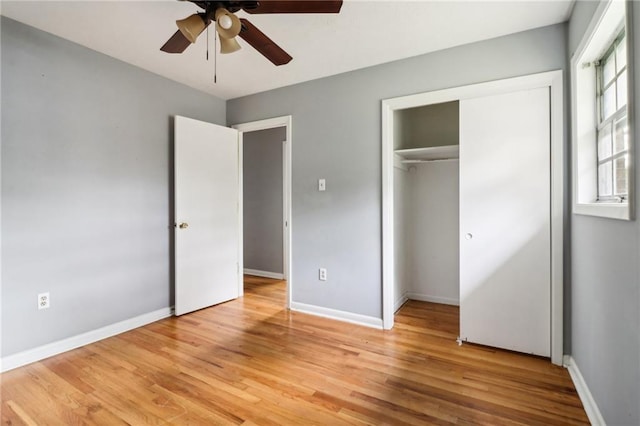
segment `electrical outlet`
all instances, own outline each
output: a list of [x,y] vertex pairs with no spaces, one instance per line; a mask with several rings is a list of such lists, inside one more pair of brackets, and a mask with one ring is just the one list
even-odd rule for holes
[[38,294],[38,309],[46,309],[50,307],[50,297],[49,292],[44,293]]
[[320,268],[319,271],[319,280],[323,281],[327,281],[327,269],[325,268]]

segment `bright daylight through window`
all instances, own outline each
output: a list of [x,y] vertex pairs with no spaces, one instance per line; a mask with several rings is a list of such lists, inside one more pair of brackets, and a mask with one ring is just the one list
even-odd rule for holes
[[625,201],[628,197],[628,173],[629,155],[627,117],[627,66],[626,43],[624,31],[622,31],[597,63],[596,68],[597,72],[599,119],[597,134],[598,192],[598,201]]

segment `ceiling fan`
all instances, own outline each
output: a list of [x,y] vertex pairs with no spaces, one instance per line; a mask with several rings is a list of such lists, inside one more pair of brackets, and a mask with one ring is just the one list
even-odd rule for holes
[[278,67],[287,63],[293,58],[261,31],[246,19],[236,17],[235,12],[242,10],[250,14],[268,14],[291,13],[303,14],[312,13],[339,13],[342,5],[342,0],[259,0],[202,1],[190,0],[204,11],[175,22],[179,29],[160,49],[168,53],[183,53],[211,23],[215,21],[215,28],[219,36],[221,53],[231,53],[241,49],[235,37],[240,37]]

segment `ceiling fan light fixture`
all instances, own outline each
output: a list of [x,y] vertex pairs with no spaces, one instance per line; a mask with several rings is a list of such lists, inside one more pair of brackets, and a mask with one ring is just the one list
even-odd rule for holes
[[220,37],[219,41],[220,43],[220,53],[222,54],[226,54],[235,52],[241,49],[240,45],[235,38],[232,38],[228,39]]
[[241,29],[241,23],[238,17],[224,8],[218,8],[215,13],[216,29],[221,39],[233,39],[240,33]]
[[219,18],[218,23],[220,27],[226,30],[228,30],[232,27],[233,23],[232,19],[227,15],[226,14],[222,14]]
[[190,16],[181,20],[177,20],[176,23],[180,31],[191,43],[195,43],[198,36],[203,32],[206,27],[205,20],[201,14],[194,14]]

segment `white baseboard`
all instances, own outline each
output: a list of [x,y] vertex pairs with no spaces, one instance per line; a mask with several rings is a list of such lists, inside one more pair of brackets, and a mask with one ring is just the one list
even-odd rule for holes
[[284,279],[284,274],[282,273],[277,273],[265,271],[250,269],[245,268],[244,270],[244,274],[249,275],[262,277],[276,279],[280,279],[280,280]]
[[407,293],[405,292],[399,299],[395,301],[394,306],[394,312],[396,312],[410,299],[407,297]]
[[173,308],[163,308],[158,310],[81,334],[11,355],[4,357],[0,360],[0,372],[5,372],[73,349],[90,344],[121,333],[137,328],[168,317],[173,314]]
[[607,426],[602,415],[575,361],[570,355],[564,355],[563,360],[563,365],[567,368],[584,408],[590,422],[594,426]]
[[438,296],[434,296],[418,293],[408,292],[406,297],[410,300],[415,300],[443,304],[459,306],[459,301],[458,299],[442,297]]
[[332,319],[379,329],[383,329],[383,324],[382,319],[348,312],[296,302],[291,301],[290,310]]

